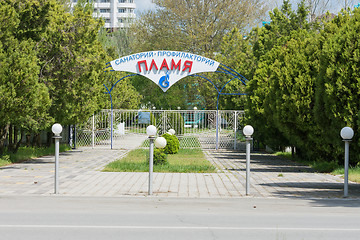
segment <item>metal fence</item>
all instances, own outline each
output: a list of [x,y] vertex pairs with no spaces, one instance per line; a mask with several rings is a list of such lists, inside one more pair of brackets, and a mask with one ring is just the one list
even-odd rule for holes
[[[121,148],[128,149],[148,146],[146,131],[146,127],[151,124],[156,126],[158,130],[158,135],[165,133],[170,129],[174,129],[180,141],[180,148],[187,148],[220,149],[245,149],[244,138],[242,134],[242,128],[244,125],[244,111],[238,111],[193,110],[112,110],[103,110],[93,116],[86,122],[77,126],[76,136],[77,142],[77,146],[88,146],[97,147],[104,146],[118,149]],[[111,134],[111,122],[113,125],[113,131]]]

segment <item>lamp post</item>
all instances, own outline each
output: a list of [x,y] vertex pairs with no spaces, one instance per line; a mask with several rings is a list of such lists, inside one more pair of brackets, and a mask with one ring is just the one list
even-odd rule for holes
[[[152,195],[153,193],[153,187],[152,189],[153,181],[153,165],[154,145],[154,141],[157,130],[155,126],[151,125],[149,125],[146,130],[147,134],[149,137],[150,142],[149,151],[149,180],[148,191],[148,195]],[[165,138],[163,137],[158,137],[155,141],[155,146],[158,148],[163,148],[165,147],[167,143]]]
[[150,144],[149,149],[149,179],[148,194],[151,195],[152,195],[152,191],[153,173],[153,159],[154,145],[154,141],[157,130],[155,126],[151,125],[149,125],[146,130],[147,134],[149,137]]
[[63,129],[61,125],[57,123],[55,123],[52,127],[52,132],[54,133],[55,145],[55,180],[54,193],[57,194],[59,193],[59,141],[62,137],[60,135]]
[[246,139],[245,138],[246,142],[246,195],[249,195],[250,193],[250,147],[252,139],[251,137],[254,132],[254,130],[252,126],[250,125],[246,125],[243,129],[243,134],[245,135]]
[[343,139],[343,140],[345,143],[345,150],[344,169],[344,197],[348,197],[348,178],[349,160],[349,143],[351,140],[354,134],[354,132],[352,128],[348,127],[345,127],[341,130],[340,134]]

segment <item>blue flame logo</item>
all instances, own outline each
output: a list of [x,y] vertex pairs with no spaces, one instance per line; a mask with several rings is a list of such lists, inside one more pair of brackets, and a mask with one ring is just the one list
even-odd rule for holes
[[169,73],[171,72],[167,71],[165,76],[162,76],[159,81],[159,85],[164,88],[168,88],[170,83],[169,82]]

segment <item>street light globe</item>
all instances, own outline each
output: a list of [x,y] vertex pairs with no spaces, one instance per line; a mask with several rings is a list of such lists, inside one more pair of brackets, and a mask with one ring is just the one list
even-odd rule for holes
[[60,136],[60,132],[61,133],[63,129],[61,125],[59,123],[55,123],[52,127],[52,132],[53,132],[55,136]]
[[251,136],[254,132],[254,130],[252,126],[250,125],[246,125],[243,129],[243,134],[247,137],[251,137]]
[[155,136],[157,131],[156,127],[153,125],[149,125],[146,130],[147,135],[151,136]]
[[348,127],[344,127],[344,129],[343,127],[340,133],[341,137],[345,140],[349,140],[353,138],[354,132],[352,128]]
[[192,108],[196,111],[197,109],[197,107]]
[[164,148],[166,146],[167,142],[165,138],[163,137],[160,137],[156,138],[156,139],[154,143],[157,148]]
[[175,135],[176,131],[174,129],[170,129],[167,131],[173,135]]

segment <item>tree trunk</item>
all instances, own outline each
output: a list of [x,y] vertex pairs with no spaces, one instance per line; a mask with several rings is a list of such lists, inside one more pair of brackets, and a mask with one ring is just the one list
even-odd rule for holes
[[12,151],[13,149],[13,125],[11,124],[9,125],[8,136],[8,141],[9,147],[8,145],[8,150]]
[[2,154],[4,152],[5,148],[5,142],[8,136],[9,127],[10,127],[8,123],[7,125],[0,127],[0,154]]
[[[17,140],[17,138],[16,136],[16,140],[15,140],[15,136],[13,141],[17,143],[16,144],[16,145],[13,151],[15,154],[17,152],[21,144],[22,138],[23,140],[24,133],[25,132],[21,131],[21,136],[19,140],[19,141],[16,142],[16,141]],[[15,132],[17,137],[17,134],[17,133],[15,130]]]
[[26,135],[26,146],[29,147],[30,147],[31,141],[31,136],[28,132]]
[[34,133],[33,135],[32,142],[32,146],[35,147],[40,147],[40,134],[38,133]]

